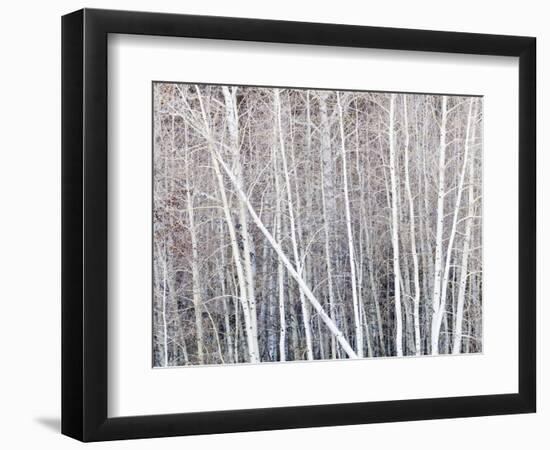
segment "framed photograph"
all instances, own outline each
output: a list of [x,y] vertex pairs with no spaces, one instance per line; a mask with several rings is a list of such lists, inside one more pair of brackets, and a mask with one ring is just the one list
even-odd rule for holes
[[83,441],[94,441],[535,412],[536,398],[536,106],[536,38],[311,23],[84,9],[62,17],[62,433]]

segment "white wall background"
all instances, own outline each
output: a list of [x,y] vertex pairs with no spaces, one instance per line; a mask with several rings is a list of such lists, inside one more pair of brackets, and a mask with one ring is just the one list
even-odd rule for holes
[[[0,22],[1,69],[0,120],[0,203],[2,210],[0,241],[0,279],[2,290],[0,320],[1,364],[0,381],[0,447],[11,449],[25,448],[60,449],[75,448],[82,445],[59,434],[60,392],[60,15],[85,6],[92,7],[297,20],[536,36],[538,40],[539,206],[539,255],[550,250],[550,241],[541,232],[550,222],[543,200],[549,196],[550,183],[541,180],[550,170],[550,157],[542,151],[544,140],[550,140],[550,131],[544,127],[543,105],[550,106],[550,96],[545,89],[550,68],[550,30],[547,23],[548,12],[543,2],[533,0],[489,2],[464,0],[443,6],[442,2],[422,0],[413,1],[359,2],[350,0],[298,2],[294,0],[264,2],[251,0],[203,0],[196,2],[125,0],[99,1],[89,0],[84,3],[67,1],[45,2],[9,2],[4,5]],[[550,355],[544,353],[550,340],[550,328],[543,329],[543,317],[550,315],[550,307],[544,301],[545,288],[542,280],[548,268],[548,257],[539,256],[539,413],[528,415],[431,421],[177,438],[95,444],[94,448],[173,448],[230,449],[314,447],[320,449],[357,445],[362,448],[457,449],[490,447],[503,449],[524,448],[542,449],[549,447],[550,391],[544,381],[550,374]]]

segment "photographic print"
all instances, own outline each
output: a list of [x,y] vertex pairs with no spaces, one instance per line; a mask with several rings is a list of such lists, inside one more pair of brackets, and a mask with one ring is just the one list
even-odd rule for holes
[[179,82],[153,82],[153,207],[152,218],[153,248],[153,367],[163,367],[480,353],[483,339],[482,214],[482,160],[483,98],[477,96],[198,84]]

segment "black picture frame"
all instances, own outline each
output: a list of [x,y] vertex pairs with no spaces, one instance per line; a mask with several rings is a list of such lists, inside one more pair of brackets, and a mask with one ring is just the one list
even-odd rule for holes
[[[528,37],[431,31],[252,19],[84,9],[62,17],[62,433],[83,441],[92,441],[356,424],[535,412],[536,404],[536,38]],[[109,33],[285,43],[489,55],[515,56],[519,58],[519,285],[518,296],[519,318],[519,384],[517,393],[489,395],[255,409],[109,418],[107,414],[108,387],[107,372],[107,262],[108,238],[107,215],[107,38]]]

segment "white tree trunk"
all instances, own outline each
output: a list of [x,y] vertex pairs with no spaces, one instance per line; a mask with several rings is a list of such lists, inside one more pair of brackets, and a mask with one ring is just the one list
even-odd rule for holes
[[[461,350],[463,321],[466,285],[468,274],[468,265],[473,217],[475,213],[474,190],[474,158],[470,155],[469,170],[469,177],[468,200],[469,202],[464,235],[464,239],[461,262],[461,269],[455,319],[453,334],[453,343],[452,354],[459,354]],[[472,116],[472,100],[470,104],[470,109],[467,128],[465,147],[465,164],[468,157],[471,138],[471,134],[472,120],[474,123],[474,137],[475,135],[475,119],[476,115],[475,110]]]
[[[326,93],[322,92],[319,95],[319,101],[321,133],[321,196],[323,213],[324,229],[324,243],[328,293],[329,309],[331,319],[336,321],[336,302],[334,290],[331,244],[331,238],[330,234],[334,216],[336,211],[334,185],[334,162],[331,155],[330,136],[330,126],[328,116],[326,101]],[[337,356],[336,338],[331,334],[331,356],[334,360]]]
[[341,148],[342,170],[346,223],[348,242],[349,261],[351,274],[352,296],[356,342],[356,350],[358,357],[362,358],[364,345],[363,332],[358,296],[355,259],[354,254],[354,245],[352,232],[347,175],[347,169],[343,115],[342,107],[339,92],[337,92],[337,102],[339,114]]
[[415,216],[414,201],[411,188],[409,169],[409,146],[410,138],[408,126],[407,95],[402,95],[403,101],[404,127],[405,135],[405,141],[404,145],[405,153],[405,182],[409,207],[410,235],[411,247],[411,251],[413,259],[414,289],[414,296],[413,300],[414,310],[414,319],[415,352],[417,356],[421,354],[420,319],[419,304],[420,306],[420,290],[419,267],[418,257],[416,243],[416,237]]
[[[251,341],[255,345],[254,352],[259,357],[258,339],[257,314],[256,310],[254,266],[252,261],[253,253],[252,237],[248,231],[248,219],[246,209],[242,201],[239,200],[238,205],[239,217],[241,228],[241,240],[243,248],[243,256],[247,290],[247,297],[250,314],[251,332],[256,337]],[[239,133],[238,116],[236,97],[236,87],[230,89],[225,86],[221,88],[224,95],[227,126],[229,131],[230,145],[233,155],[233,171],[240,188],[244,186],[242,165],[240,159]]]
[[396,154],[395,143],[395,106],[396,94],[391,94],[390,101],[389,137],[390,155],[390,173],[391,195],[391,204],[392,224],[391,228],[392,236],[393,260],[395,312],[396,330],[395,338],[396,356],[403,356],[402,342],[403,338],[402,329],[401,292],[401,288],[400,284],[401,278],[399,248],[399,230],[397,194]]
[[[279,361],[286,361],[286,319],[284,289],[284,268],[282,262],[278,260],[277,269],[278,284],[279,304],[280,333],[279,340]],[[280,243],[281,235],[281,218],[279,213],[277,220],[277,239]]]
[[439,352],[439,343],[440,323],[438,319],[441,305],[441,285],[443,266],[442,256],[443,247],[444,204],[445,190],[446,136],[447,110],[447,96],[442,96],[441,111],[440,138],[439,152],[438,179],[436,238],[434,277],[433,299],[432,308],[431,347],[431,354],[436,356]]
[[[279,328],[280,332],[279,337],[279,361],[286,361],[286,316],[285,307],[284,284],[284,268],[282,262],[278,259],[277,264],[278,301],[279,311]],[[282,196],[279,175],[279,170],[277,162],[277,152],[274,148],[273,153],[273,158],[275,193],[276,200],[275,223],[275,234],[277,242],[281,242],[282,228],[281,206]],[[277,126],[275,126],[274,135],[277,136]]]

